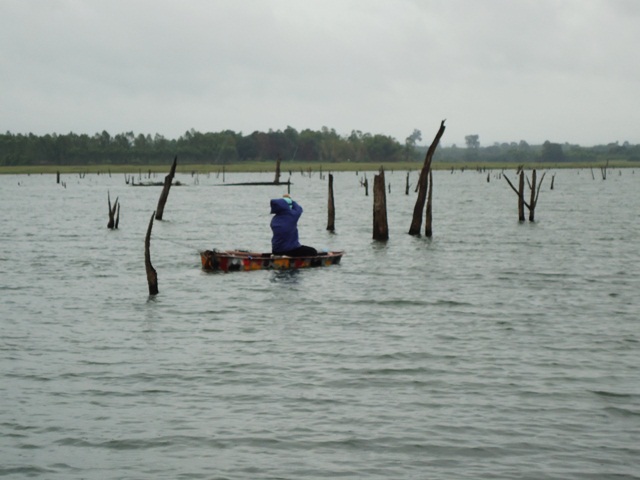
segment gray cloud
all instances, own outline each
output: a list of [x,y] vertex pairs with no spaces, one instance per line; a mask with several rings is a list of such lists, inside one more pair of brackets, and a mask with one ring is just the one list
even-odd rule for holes
[[443,118],[447,118],[446,144],[464,144],[464,135],[479,134],[482,143],[526,140],[533,144],[548,140],[588,145],[618,141],[640,142],[638,128],[640,64],[636,46],[640,37],[640,3],[629,0],[538,0],[532,1],[476,0],[366,0],[154,1],[81,2],[56,0],[0,1],[1,129],[24,133],[93,133],[107,129],[112,134],[129,131],[177,137],[191,128],[202,131],[230,129],[247,133],[256,130],[330,127],[345,135],[352,130],[393,135],[401,141],[417,127],[427,143]]

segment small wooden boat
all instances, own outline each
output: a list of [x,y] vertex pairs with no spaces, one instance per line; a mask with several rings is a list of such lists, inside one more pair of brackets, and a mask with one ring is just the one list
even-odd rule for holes
[[224,251],[210,250],[200,252],[202,267],[203,269],[209,271],[220,271],[224,272],[239,271],[264,270],[268,269],[283,270],[288,270],[304,268],[327,266],[339,264],[344,252],[340,251],[320,252],[317,256],[294,257],[279,255],[274,255],[270,253],[261,253],[238,250],[230,250]]

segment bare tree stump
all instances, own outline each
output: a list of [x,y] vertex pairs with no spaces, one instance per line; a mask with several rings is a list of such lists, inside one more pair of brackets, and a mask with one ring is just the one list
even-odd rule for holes
[[607,176],[607,170],[609,162],[608,158],[607,161],[604,167],[601,167],[601,171],[602,179],[605,180],[606,180]]
[[440,127],[434,139],[427,152],[422,170],[421,171],[418,183],[419,187],[418,196],[414,209],[411,226],[408,233],[411,235],[419,235],[422,224],[422,217],[425,206],[427,194],[429,173],[431,168],[432,159],[438,144],[446,128],[444,124],[445,120],[442,120]]
[[148,284],[149,292],[150,295],[155,295],[159,293],[158,286],[157,272],[154,268],[151,263],[150,256],[150,240],[154,217],[157,213],[153,211],[148,227],[145,239],[145,266]]
[[156,220],[162,220],[164,208],[168,197],[172,182],[174,177],[177,164],[177,156],[176,156],[171,167],[170,172],[167,176],[165,176],[163,189],[158,202],[157,209],[155,215]]
[[376,240],[385,241],[389,239],[386,204],[385,179],[384,170],[381,169],[379,174],[374,176],[373,194],[374,198],[373,205],[373,239]]
[[531,189],[530,203],[527,203],[524,199],[524,190],[525,176],[523,170],[519,169],[519,173],[520,177],[519,182],[519,187],[517,190],[505,173],[503,176],[517,196],[518,196],[518,206],[519,222],[525,222],[524,209],[525,205],[529,211],[529,220],[534,222],[535,214],[535,209],[539,196],[540,189],[544,178],[547,172],[544,172],[536,189],[536,170],[534,169],[532,173],[532,181],[528,184]]
[[276,163],[276,167],[274,183],[275,185],[279,185],[280,184],[281,166],[281,159],[282,158],[278,157]]
[[109,219],[107,227],[110,229],[118,229],[117,224],[115,216],[117,210],[119,218],[119,209],[118,196],[116,199],[112,207],[110,199],[110,194],[108,191],[108,199]]
[[409,181],[410,173],[411,172],[407,172],[406,178],[405,191],[405,195],[409,195],[410,183]]
[[328,217],[327,230],[333,232],[335,231],[335,209],[334,200],[333,179],[333,175],[329,173],[328,178]]

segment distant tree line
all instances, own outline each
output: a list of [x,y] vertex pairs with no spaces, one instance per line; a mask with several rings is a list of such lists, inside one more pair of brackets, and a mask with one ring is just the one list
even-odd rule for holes
[[554,143],[547,140],[541,145],[530,145],[525,141],[505,143],[495,143],[491,146],[481,147],[478,135],[469,135],[465,137],[466,148],[457,148],[455,145],[449,148],[443,148],[441,156],[450,161],[456,160],[460,161],[497,162],[516,162],[522,164],[536,162],[558,163],[595,162],[610,160],[618,160],[634,162],[640,161],[640,145],[632,145],[625,141],[622,145],[617,142],[589,147],[566,143]]
[[[416,145],[422,138],[421,131],[415,130],[401,143],[390,136],[353,131],[345,136],[337,134],[335,130],[324,127],[319,131],[307,129],[300,131],[288,126],[285,130],[252,133],[247,135],[229,130],[203,133],[191,129],[177,139],[169,139],[157,133],[153,136],[129,132],[112,135],[105,131],[92,135],[71,133],[42,135],[5,133],[0,135],[0,165],[65,165],[112,164],[143,165],[169,163],[177,155],[183,164],[225,164],[276,159],[312,162],[377,162],[422,161],[427,148]],[[464,147],[451,146],[438,149],[434,161],[459,162],[568,162],[597,161],[608,158],[640,162],[640,145],[611,143],[606,145],[592,147],[546,142],[541,145],[531,146],[524,141],[481,146],[478,135],[467,135]]]
[[323,128],[319,131],[305,130],[299,132],[290,126],[283,131],[256,132],[246,135],[229,130],[203,133],[191,129],[177,139],[168,139],[158,133],[153,136],[129,132],[112,135],[105,131],[93,135],[69,133],[65,135],[49,134],[43,136],[6,133],[0,136],[0,165],[71,165],[94,164],[152,164],[163,163],[177,155],[183,164],[218,164],[277,159],[316,162],[359,161],[392,162],[412,158],[416,155],[413,143],[402,145],[393,138],[385,135],[375,135],[354,131],[347,137],[339,136],[334,129]]

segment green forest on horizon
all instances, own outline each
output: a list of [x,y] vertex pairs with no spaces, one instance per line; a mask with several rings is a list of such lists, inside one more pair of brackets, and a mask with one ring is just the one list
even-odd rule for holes
[[[335,130],[324,127],[318,131],[307,129],[300,131],[288,126],[285,130],[252,133],[247,135],[229,130],[202,133],[191,129],[177,139],[168,139],[161,135],[139,134],[129,132],[112,135],[105,131],[93,135],[72,133],[43,135],[0,133],[0,166],[150,165],[167,164],[177,155],[182,163],[196,164],[225,165],[280,159],[285,161],[334,163],[341,162],[403,162],[422,161],[431,139],[423,139],[427,145],[421,146],[422,132],[416,129],[401,143],[391,136],[365,133],[355,130],[349,135],[338,135]],[[467,135],[464,147],[438,147],[433,162],[457,163],[461,162],[496,163],[555,163],[640,162],[640,146],[617,142],[590,147],[546,141],[541,145],[529,145],[525,140],[482,146],[478,135]]]

